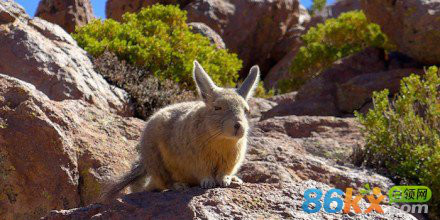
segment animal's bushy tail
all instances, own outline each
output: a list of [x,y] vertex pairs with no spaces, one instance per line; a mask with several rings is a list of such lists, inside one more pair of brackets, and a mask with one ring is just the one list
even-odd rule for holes
[[138,162],[133,165],[132,169],[128,173],[121,177],[115,183],[111,184],[108,185],[102,194],[100,199],[102,202],[115,198],[119,193],[119,192],[132,183],[145,176],[146,172],[143,164]]

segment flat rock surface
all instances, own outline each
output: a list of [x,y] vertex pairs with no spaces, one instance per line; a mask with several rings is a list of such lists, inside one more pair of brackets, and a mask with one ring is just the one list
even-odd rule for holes
[[[85,207],[76,209],[52,211],[44,220],[85,219],[196,219],[334,219],[414,219],[411,215],[389,206],[381,205],[386,214],[379,214],[372,212],[368,214],[342,213],[330,214],[323,211],[313,214],[308,214],[302,210],[304,191],[309,188],[316,188],[326,191],[334,187],[344,189],[349,186],[357,189],[367,182],[382,189],[384,193],[392,184],[390,180],[371,171],[356,168],[349,164],[340,163],[336,164],[335,160],[340,157],[349,162],[350,148],[357,147],[362,141],[359,135],[358,126],[354,120],[329,117],[303,117],[290,116],[276,118],[260,122],[256,122],[250,136],[250,144],[246,160],[238,175],[245,181],[244,185],[227,188],[202,189],[198,187],[194,187],[182,192],[173,191],[161,192],[151,192],[130,194],[104,204],[95,204]],[[363,199],[360,204],[361,210],[366,210],[370,205]],[[329,152],[327,158],[319,156],[322,152]],[[314,151],[316,147],[329,148],[322,150]],[[340,150],[343,152],[331,154]]]

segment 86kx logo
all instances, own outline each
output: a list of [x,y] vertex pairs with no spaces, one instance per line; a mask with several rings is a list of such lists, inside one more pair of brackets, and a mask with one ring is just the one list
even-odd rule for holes
[[[349,213],[352,207],[357,214],[364,213],[369,213],[373,211],[380,213],[384,213],[384,212],[380,204],[383,202],[386,196],[381,193],[381,188],[375,187],[371,190],[369,184],[365,184],[365,188],[360,189],[358,195],[353,196],[353,188],[347,188],[345,191],[345,198],[342,199],[344,192],[340,189],[330,189],[324,194],[322,190],[314,188],[308,189],[304,192],[304,196],[305,200],[302,205],[302,209],[307,213],[314,213],[318,212],[322,209],[328,213],[339,213],[337,212]],[[389,204],[396,203],[405,203],[404,205],[395,205],[402,210],[409,213],[428,213],[428,205],[419,203],[425,203],[430,200],[432,193],[428,187],[424,186],[393,186],[388,192]],[[369,207],[362,211],[359,204],[362,198],[369,203]],[[408,204],[410,203],[417,203],[415,204]]]

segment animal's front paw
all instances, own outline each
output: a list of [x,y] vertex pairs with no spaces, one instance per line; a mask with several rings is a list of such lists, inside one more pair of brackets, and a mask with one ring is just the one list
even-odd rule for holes
[[186,183],[177,182],[173,184],[173,189],[177,191],[184,191],[188,189],[189,189],[189,185]]
[[222,176],[224,177],[219,177],[218,180],[218,182],[221,187],[226,187],[230,186],[232,181],[232,177],[230,176]]
[[234,175],[232,176],[231,177],[231,181],[233,184],[242,185],[243,184],[243,180],[242,180],[238,177]]
[[201,188],[208,189],[208,188],[212,188],[216,186],[216,182],[214,178],[211,177],[207,177],[203,179],[200,184]]

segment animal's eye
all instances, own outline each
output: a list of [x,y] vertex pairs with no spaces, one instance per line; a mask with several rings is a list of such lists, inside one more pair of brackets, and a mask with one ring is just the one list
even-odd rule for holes
[[215,106],[214,109],[216,111],[218,111],[222,109],[221,107],[217,106]]
[[250,110],[249,109],[245,109],[245,113],[246,115],[250,115]]

